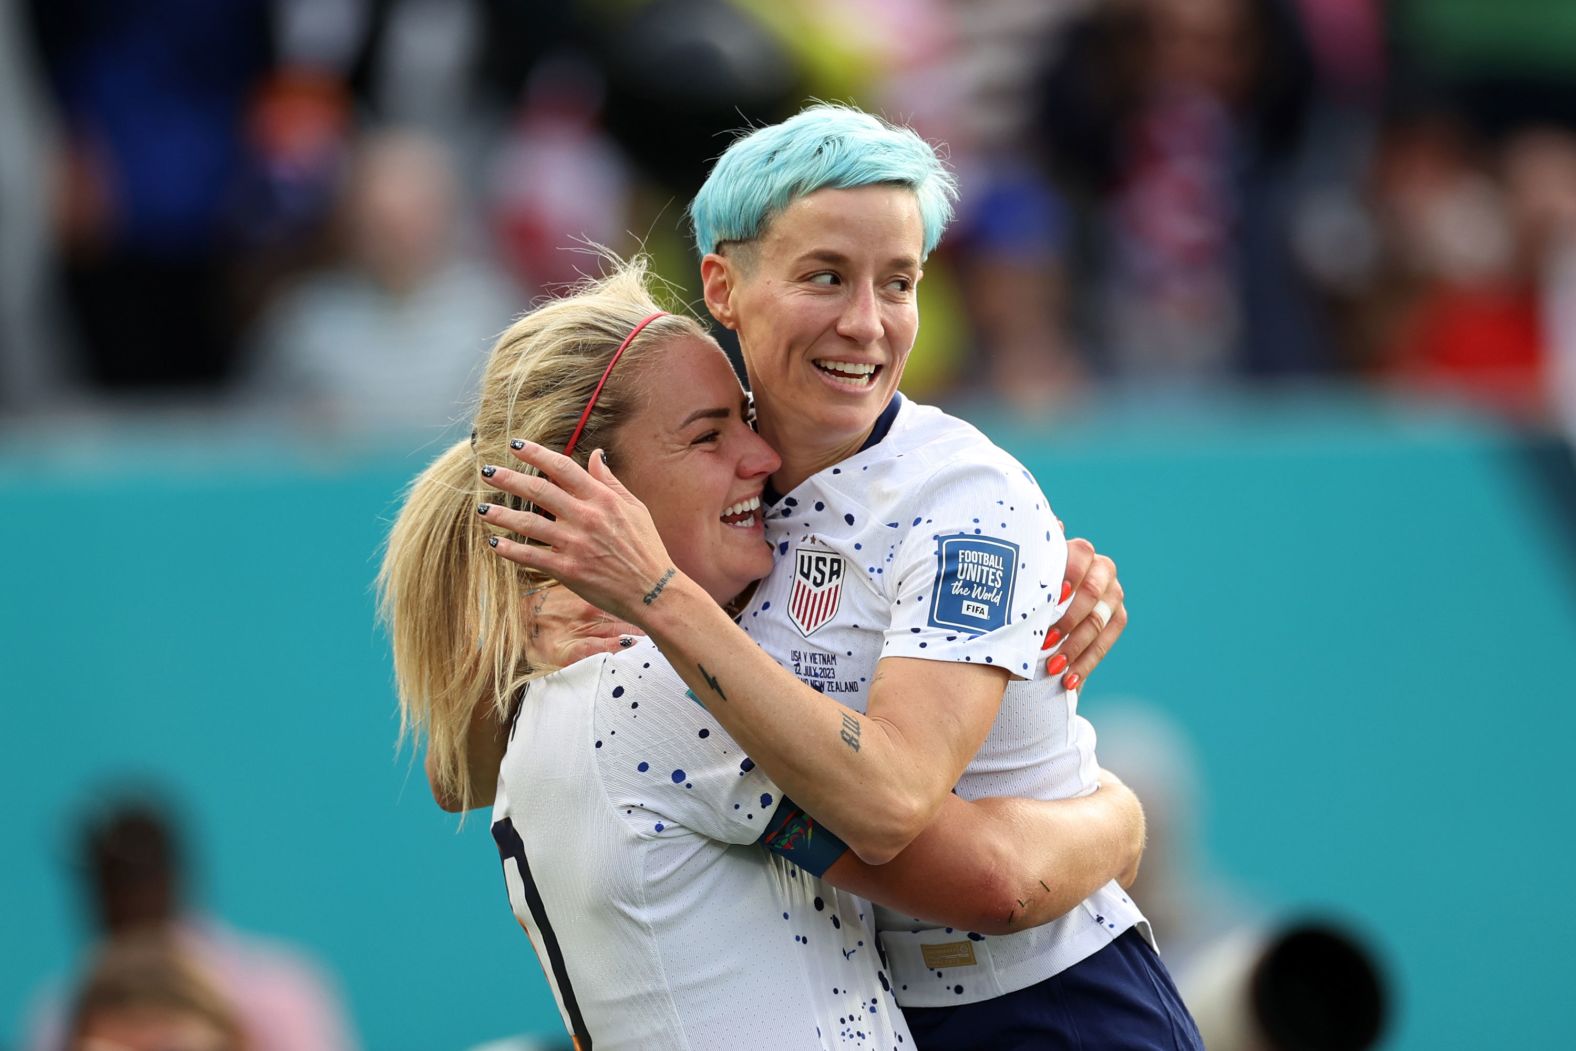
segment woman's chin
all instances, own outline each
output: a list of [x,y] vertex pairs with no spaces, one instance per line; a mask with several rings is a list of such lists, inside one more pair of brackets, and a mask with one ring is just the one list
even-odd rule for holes
[[708,590],[715,596],[722,595],[727,596],[719,599],[720,604],[727,606],[740,596],[752,591],[755,585],[769,574],[772,568],[770,557],[764,563],[753,567],[741,565],[738,570],[716,578],[716,587]]

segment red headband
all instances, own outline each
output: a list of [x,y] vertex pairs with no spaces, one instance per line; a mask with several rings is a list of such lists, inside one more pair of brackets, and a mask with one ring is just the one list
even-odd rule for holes
[[666,311],[658,311],[640,321],[625,338],[616,350],[594,390],[564,450],[565,455],[571,455],[597,402],[598,398],[614,367],[624,352],[645,327],[653,321],[668,314]]

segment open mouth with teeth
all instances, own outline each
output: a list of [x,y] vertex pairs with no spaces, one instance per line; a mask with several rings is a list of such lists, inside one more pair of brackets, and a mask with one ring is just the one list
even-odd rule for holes
[[872,363],[845,362],[821,359],[811,362],[822,374],[834,382],[853,389],[864,389],[873,385],[883,366]]
[[753,528],[759,520],[759,510],[762,503],[758,495],[728,506],[721,516],[721,521],[728,525],[740,528]]

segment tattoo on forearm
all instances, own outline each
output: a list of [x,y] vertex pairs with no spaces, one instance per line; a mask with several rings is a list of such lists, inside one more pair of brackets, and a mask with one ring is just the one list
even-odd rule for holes
[[656,583],[651,590],[643,596],[643,603],[650,606],[659,596],[667,584],[675,574],[675,570],[670,567]]
[[850,713],[844,712],[842,716],[842,725],[840,735],[843,742],[849,747],[856,752],[860,750],[860,740],[861,726],[858,720]]
[[719,683],[718,679],[708,673],[704,666],[698,664],[697,666],[701,675],[711,690],[721,699],[726,702],[727,698]]

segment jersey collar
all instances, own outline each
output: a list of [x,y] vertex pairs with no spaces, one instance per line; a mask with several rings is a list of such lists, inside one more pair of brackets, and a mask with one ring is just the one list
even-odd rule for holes
[[[893,398],[879,416],[866,440],[853,455],[857,455],[875,446],[887,437],[904,400],[901,392],[894,392]],[[772,483],[768,479],[761,497],[763,504],[768,507],[774,506],[784,495],[777,491]]]

